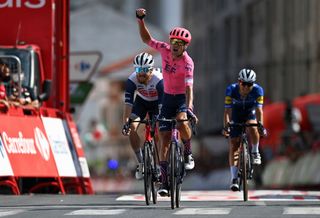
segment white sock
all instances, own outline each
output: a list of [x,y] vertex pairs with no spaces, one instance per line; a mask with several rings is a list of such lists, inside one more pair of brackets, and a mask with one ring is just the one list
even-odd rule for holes
[[258,153],[259,151],[259,143],[255,144],[252,144],[252,147],[251,152],[254,153]]

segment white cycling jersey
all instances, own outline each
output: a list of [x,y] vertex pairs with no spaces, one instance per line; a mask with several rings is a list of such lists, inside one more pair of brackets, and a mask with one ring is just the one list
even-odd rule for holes
[[159,89],[158,84],[160,83],[162,86],[163,77],[160,69],[158,68],[154,68],[152,73],[152,77],[148,82],[146,85],[138,82],[136,74],[136,72],[134,72],[129,76],[128,81],[132,81],[128,83],[127,84],[127,85],[125,93],[125,102],[128,104],[132,104],[134,96],[133,93],[134,92],[143,99],[147,101],[154,101],[158,100],[158,95],[163,93],[158,93],[157,87]]

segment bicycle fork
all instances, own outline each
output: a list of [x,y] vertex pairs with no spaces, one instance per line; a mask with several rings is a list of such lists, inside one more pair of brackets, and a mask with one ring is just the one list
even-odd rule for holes
[[[248,142],[245,138],[243,141],[242,149],[246,149],[247,150],[246,154],[247,156],[246,160],[247,159],[246,167],[247,175],[247,179],[250,180],[253,178],[253,169],[251,153],[249,150]],[[242,166],[239,170],[239,178],[241,178],[242,172]],[[240,161],[242,161],[242,160],[241,156],[243,155],[241,151],[240,152]],[[244,164],[243,162],[242,164]]]

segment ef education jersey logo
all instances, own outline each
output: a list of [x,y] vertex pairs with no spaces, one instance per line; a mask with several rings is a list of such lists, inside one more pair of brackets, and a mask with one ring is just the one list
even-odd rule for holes
[[48,161],[50,158],[50,150],[49,143],[42,131],[37,127],[34,129],[34,133],[35,143],[37,148],[44,160]]

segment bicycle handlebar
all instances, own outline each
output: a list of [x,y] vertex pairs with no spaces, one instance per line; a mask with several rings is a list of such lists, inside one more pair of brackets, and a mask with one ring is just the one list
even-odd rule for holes
[[158,117],[157,121],[169,122],[174,123],[174,122],[177,123],[181,122],[190,121],[192,132],[193,135],[196,135],[197,133],[196,129],[196,125],[195,121],[191,118],[187,119],[173,119],[161,118],[159,119]]
[[158,117],[157,121],[169,122],[173,123],[171,122],[182,122],[189,121],[189,119],[182,119],[176,120],[178,119],[171,119],[163,118],[159,119]]
[[137,123],[148,124],[152,124],[153,120],[148,119],[144,120],[132,120],[130,118],[128,122],[129,124],[133,123]]
[[190,121],[192,132],[193,135],[196,135],[197,133],[196,128],[196,124],[194,120],[189,118],[190,119],[171,119],[163,118],[159,119],[159,118],[157,119],[151,119],[139,120],[135,120],[129,119],[128,124],[130,125],[132,123],[140,123],[153,126],[152,127],[153,130],[155,126],[155,122],[158,121],[168,122],[175,123],[173,122],[178,123],[183,122]]
[[255,123],[230,123],[229,126],[232,127],[257,127],[261,124]]

